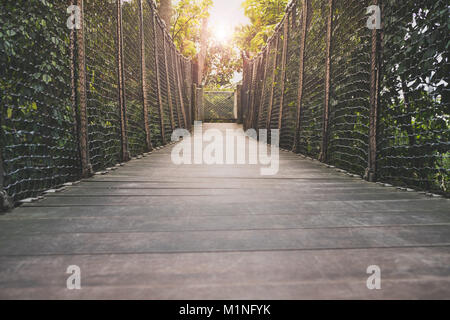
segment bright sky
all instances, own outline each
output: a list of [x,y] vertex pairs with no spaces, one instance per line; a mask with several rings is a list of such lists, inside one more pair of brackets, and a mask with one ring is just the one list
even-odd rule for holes
[[[215,38],[219,41],[227,41],[231,40],[235,27],[242,24],[246,24],[250,23],[249,19],[245,16],[244,11],[241,5],[242,5],[243,0],[214,0],[214,2],[209,21],[209,26],[213,32]],[[238,83],[242,78],[242,73],[235,73],[231,83]]]
[[[211,15],[209,21],[209,27],[213,32],[215,37],[220,41],[225,41],[230,40],[236,26],[249,23],[249,19],[245,16],[244,11],[242,7],[243,0],[213,0],[213,7],[211,10]],[[172,0],[172,3],[175,5],[179,0]]]
[[[244,10],[242,7],[243,0],[213,0],[213,6],[209,20],[209,27],[212,31],[216,40],[224,42],[231,40],[236,26],[250,23],[249,19],[245,15]],[[234,83],[239,82],[242,78],[242,73],[236,73],[232,81]],[[175,6],[178,0],[172,0],[172,2]]]
[[211,11],[211,16],[209,20],[209,25],[218,40],[223,40],[221,41],[229,40],[234,32],[234,28],[239,25],[249,23],[248,18],[244,15],[244,10],[241,5],[244,0],[214,0],[213,7]]

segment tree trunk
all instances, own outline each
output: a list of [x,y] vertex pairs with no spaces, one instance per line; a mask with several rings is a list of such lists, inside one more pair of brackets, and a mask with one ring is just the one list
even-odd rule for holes
[[168,29],[169,30],[171,26],[171,21],[173,13],[172,2],[171,0],[160,0],[159,13],[160,16],[163,21],[165,22]]
[[202,26],[200,43],[201,47],[200,48],[200,52],[198,56],[198,81],[200,85],[203,85],[204,79],[204,74],[205,64],[207,52],[207,44],[208,36],[207,32],[208,26],[208,18],[203,18],[202,22]]

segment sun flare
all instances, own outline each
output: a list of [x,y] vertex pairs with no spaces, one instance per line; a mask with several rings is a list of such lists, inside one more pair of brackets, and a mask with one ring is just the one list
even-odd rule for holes
[[227,42],[231,37],[231,32],[223,25],[218,25],[213,28],[213,34],[215,39],[219,42],[224,43],[222,42]]

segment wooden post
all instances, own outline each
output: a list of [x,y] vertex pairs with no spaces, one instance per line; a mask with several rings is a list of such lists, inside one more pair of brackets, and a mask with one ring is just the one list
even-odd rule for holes
[[[4,178],[5,173],[4,171],[3,164],[2,151],[0,151],[0,212],[4,212],[12,209],[14,205],[12,200],[4,189],[5,185]],[[0,150],[4,150],[3,148]]]
[[189,80],[192,78],[189,75],[188,69],[191,69],[187,66],[191,62],[186,58],[180,54],[179,59],[181,76],[180,81],[183,83],[182,90],[186,99],[185,104],[186,122],[187,126],[186,129],[190,130],[193,118],[192,114],[193,112],[191,100],[192,100],[192,85]]
[[[199,86],[198,75],[198,60],[194,60],[192,63],[191,67],[192,77],[193,84]],[[199,57],[195,58],[198,59],[198,58]]]
[[252,128],[253,124],[252,120],[253,114],[253,108],[255,101],[256,92],[257,84],[258,78],[257,80],[258,73],[259,61],[259,57],[252,59],[252,81],[250,86],[251,90],[249,98],[249,105],[247,114],[247,118],[245,130]]
[[170,82],[169,70],[168,63],[167,52],[167,48],[166,44],[167,38],[165,30],[163,30],[164,58],[164,59],[166,74],[167,89],[168,95],[168,101],[170,113],[170,119],[171,129],[174,130],[175,126],[174,120],[173,107],[172,96]]
[[119,104],[119,108],[121,127],[121,150],[122,148],[121,157],[123,162],[128,161],[130,158],[128,150],[127,127],[127,123],[126,104],[124,84],[125,83],[124,72],[123,45],[123,36],[122,13],[122,9],[121,0],[116,0],[117,12],[116,19],[117,17],[117,55],[118,77],[118,86]]
[[249,101],[250,86],[251,82],[252,70],[252,66],[251,64],[243,54],[244,77],[242,99],[243,99],[242,103],[242,107],[241,122],[245,128],[246,119],[246,115],[248,111]]
[[204,88],[200,87],[198,88],[197,89],[197,121],[203,121],[204,119],[204,112],[203,93],[203,89]]
[[271,119],[273,106],[274,94],[275,85],[275,81],[277,66],[277,58],[279,46],[279,36],[275,35],[276,39],[274,59],[274,64],[272,72],[271,90],[269,104],[267,118],[266,126],[267,130],[271,130]]
[[284,104],[285,88],[286,70],[287,56],[288,46],[289,30],[290,12],[287,16],[283,26],[283,49],[281,67],[281,93],[280,104],[279,106],[280,110],[278,122],[278,129],[281,130],[282,126],[282,121]]
[[174,111],[177,115],[177,119],[178,123],[176,124],[177,128],[182,128],[181,115],[180,111],[179,94],[178,76],[177,72],[176,55],[177,54],[175,46],[173,43],[169,43],[170,47],[169,52],[170,50],[170,61],[169,61],[171,68],[173,72],[173,79],[175,91],[173,93],[175,100],[175,106]]
[[247,110],[248,106],[249,81],[251,76],[250,65],[246,56],[244,52],[242,52],[243,70],[243,79],[241,91],[241,107],[240,112],[238,118],[238,123],[243,124],[244,124],[245,118],[245,110]]
[[300,43],[300,49],[299,56],[300,60],[299,67],[299,81],[298,88],[297,109],[296,128],[294,142],[293,147],[293,151],[296,152],[300,132],[301,124],[301,116],[303,99],[304,79],[304,66],[305,50],[307,33],[309,16],[308,12],[310,4],[311,4],[310,0],[303,0],[302,17],[302,31]]
[[248,128],[251,128],[256,129],[255,124],[255,122],[257,122],[255,109],[256,109],[257,98],[258,94],[258,90],[260,79],[260,72],[262,61],[262,55],[261,53],[254,61],[255,65],[254,66],[254,78],[253,91],[251,103],[250,115],[249,120],[249,124]]
[[250,61],[252,62],[247,62],[249,66],[248,68],[248,72],[249,76],[247,80],[246,96],[245,109],[243,116],[243,120],[244,128],[246,131],[248,128],[248,120],[250,116],[250,109],[252,101],[253,92],[254,72],[254,61]]
[[328,156],[328,145],[329,127],[330,105],[331,76],[331,61],[332,39],[333,22],[334,8],[334,0],[328,0],[329,4],[328,3],[329,9],[327,22],[326,55],[326,60],[325,83],[325,94],[324,109],[323,120],[322,143],[322,148],[319,160],[323,162],[327,162]]
[[84,0],[77,0],[77,4],[80,9],[81,19],[80,17],[81,27],[76,33],[77,48],[78,50],[78,72],[77,91],[79,103],[79,124],[78,128],[79,132],[78,140],[79,144],[81,165],[82,172],[81,173],[83,178],[91,176],[93,172],[92,167],[89,160],[88,127],[87,104],[86,72],[85,43],[84,33],[85,29],[84,18]]
[[[370,103],[369,128],[369,148],[368,167],[366,171],[365,177],[368,181],[375,182],[377,178],[376,176],[377,172],[376,159],[377,161],[377,131],[379,107],[379,97],[380,65],[380,61],[379,56],[380,52],[379,47],[380,31],[375,28],[372,32],[371,69]],[[374,4],[377,5],[382,1],[374,0]]]
[[247,129],[251,128],[256,129],[254,125],[255,112],[255,108],[257,93],[258,84],[259,80],[259,74],[262,57],[262,55],[260,55],[260,56],[254,59],[253,62],[253,82],[252,87],[253,91],[251,97],[251,102],[249,112]]
[[4,133],[2,128],[4,115],[3,111],[1,111],[0,114],[0,212],[8,211],[9,210],[13,208],[13,202],[12,200],[4,189],[5,185],[4,177],[5,175],[3,157],[3,150],[5,150],[4,146],[5,142],[5,140]]
[[[2,153],[4,149],[3,147],[3,143],[4,142],[0,143],[0,147],[2,147],[2,149],[0,151],[0,212],[6,211],[7,209],[5,204],[8,202],[8,203],[10,202],[6,200],[7,198],[7,194],[5,190],[4,192],[4,174]],[[0,121],[1,123],[1,119]]]
[[191,90],[192,90],[191,108],[192,114],[192,119],[195,121],[199,120],[198,119],[197,100],[197,87],[195,83],[193,83],[192,86]]
[[260,96],[258,112],[258,116],[256,120],[256,123],[254,123],[253,128],[257,129],[258,131],[259,127],[260,120],[262,117],[262,112],[264,108],[264,93],[266,85],[266,77],[267,75],[270,58],[271,49],[272,45],[272,41],[270,41],[267,46],[266,49],[266,59],[264,68],[262,72],[261,79],[262,83]]
[[158,39],[156,25],[157,21],[156,20],[156,14],[154,6],[152,4],[152,13],[153,27],[155,55],[156,82],[157,88],[157,96],[159,108],[158,109],[160,121],[160,128],[162,144],[164,145],[167,143],[165,137],[165,132],[164,115],[162,98],[161,89],[160,71],[159,64]]
[[146,67],[145,42],[144,27],[143,7],[142,0],[138,0],[139,12],[139,28],[141,60],[141,84],[142,94],[143,112],[144,126],[146,145],[146,151],[152,151],[154,147],[152,146],[150,129],[149,122],[148,102],[147,95],[147,90]]
[[[76,50],[76,32],[74,27],[70,32],[70,43],[69,47],[70,53],[70,66],[71,88],[71,103],[73,122],[73,134],[74,138],[79,142],[79,116],[77,100],[77,84],[76,65],[78,60]],[[80,157],[80,174],[82,173],[81,152],[80,145],[78,142],[77,145],[78,154]],[[72,5],[74,4],[74,0],[70,0],[68,4]]]
[[189,105],[190,111],[190,118],[188,130],[191,130],[192,128],[193,123],[196,118],[195,112],[196,112],[195,108],[196,98],[196,85],[193,83],[189,84],[190,96],[191,97],[189,102],[190,106]]
[[4,112],[0,113],[0,158],[0,191],[2,191],[4,186],[4,177],[5,173],[3,165],[3,152],[5,149],[5,143],[3,131],[2,127],[3,123],[3,118]]
[[0,192],[3,191],[4,183],[4,177],[5,173],[3,165],[3,151],[5,146],[4,145],[4,139],[2,125],[2,123],[3,113],[1,118],[0,116],[0,148],[1,146],[0,153]]
[[170,44],[170,64],[172,67],[173,75],[173,79],[175,92],[173,92],[173,93],[175,100],[175,106],[174,111],[177,115],[177,119],[178,123],[176,125],[177,128],[182,128],[182,121],[181,116],[182,116],[179,99],[179,94],[178,75],[177,71],[176,54],[177,54],[175,46],[171,43]]
[[[186,116],[184,100],[183,99],[183,95],[181,87],[181,79],[179,57],[176,51],[175,53],[176,57],[175,58],[175,65],[176,73],[175,73],[177,81],[178,87],[178,91],[180,102],[180,106],[184,121],[184,127],[182,128],[187,128],[187,120]],[[181,129],[181,125],[180,123],[180,127]]]
[[236,113],[237,123],[241,124],[242,122],[242,96],[243,86],[241,85],[237,85],[236,92],[236,99],[235,97],[236,103]]

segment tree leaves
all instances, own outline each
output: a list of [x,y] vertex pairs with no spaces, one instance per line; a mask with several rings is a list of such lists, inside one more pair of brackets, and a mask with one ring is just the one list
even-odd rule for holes
[[251,55],[259,52],[273,33],[276,26],[282,19],[285,13],[285,9],[288,3],[288,0],[245,0],[242,5],[245,11],[246,16],[250,19],[251,23],[250,25],[243,26],[238,29],[235,34],[235,40],[239,48]]

